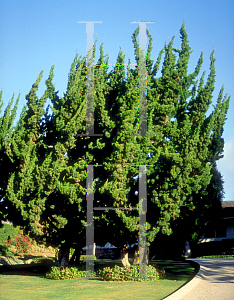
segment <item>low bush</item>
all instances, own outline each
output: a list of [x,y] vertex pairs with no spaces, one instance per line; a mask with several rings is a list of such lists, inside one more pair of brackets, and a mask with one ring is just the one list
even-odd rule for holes
[[72,268],[67,267],[65,268],[61,266],[59,267],[55,267],[55,266],[51,268],[50,272],[46,274],[46,278],[48,279],[61,280],[70,279],[74,279],[80,277],[85,277],[86,275],[86,270],[79,269],[76,267],[70,267]]
[[106,267],[99,273],[104,281],[147,281],[163,279],[165,278],[165,270],[163,269],[161,270],[157,267],[150,265],[147,266],[147,278],[140,278],[139,270],[140,268],[139,264],[134,264],[134,265],[123,267],[117,266],[117,265],[111,268],[110,267]]
[[[152,281],[166,278],[164,269],[160,269],[151,265],[147,266],[147,278],[139,278],[139,265],[134,263],[134,265],[125,267],[121,267],[116,265],[112,268],[106,267],[95,272],[94,273],[94,277],[101,276],[103,281]],[[64,268],[63,266],[58,267],[52,266],[50,272],[46,274],[46,278],[49,279],[59,280],[72,279],[83,277],[86,277],[86,270],[85,266],[77,267],[68,267]]]

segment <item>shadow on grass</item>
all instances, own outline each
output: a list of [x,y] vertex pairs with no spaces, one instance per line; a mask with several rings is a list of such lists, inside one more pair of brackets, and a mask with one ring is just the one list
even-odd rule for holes
[[29,265],[8,265],[0,266],[0,274],[5,275],[13,275],[30,276],[45,277],[46,273],[49,272],[52,266],[56,266],[59,264],[55,263],[33,263]]
[[[184,281],[184,280],[189,281],[190,277],[193,278],[194,274],[198,272],[198,270],[196,271],[197,264],[191,261],[184,261],[162,260],[152,260],[149,264],[159,268],[160,269],[164,268],[167,280],[171,280]],[[50,272],[51,266],[58,266],[57,262],[52,263],[35,263],[28,265],[10,265],[0,266],[0,274],[5,275],[12,275],[31,276],[35,276],[45,278],[46,273]],[[113,260],[104,259],[95,261],[94,272],[105,267],[114,267],[115,265],[122,266],[121,260]],[[82,279],[93,280],[101,280],[101,277],[89,278],[82,277]],[[79,267],[76,265],[71,265],[74,267]]]
[[164,268],[166,276],[166,279],[171,280],[184,280],[188,278],[191,274],[193,274],[197,266],[197,264],[191,261],[182,261],[164,260],[155,260],[151,262],[151,266],[153,264],[159,267],[160,268]]

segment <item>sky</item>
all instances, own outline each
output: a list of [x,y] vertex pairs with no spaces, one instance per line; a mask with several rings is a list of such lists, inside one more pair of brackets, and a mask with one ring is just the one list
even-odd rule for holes
[[[48,77],[51,66],[55,65],[53,82],[61,97],[66,91],[69,70],[77,52],[83,58],[86,54],[87,37],[86,30],[86,24],[78,23],[78,21],[102,21],[94,25],[93,43],[97,39],[96,62],[99,57],[100,44],[104,41],[104,54],[109,54],[109,64],[115,64],[120,47],[126,55],[125,64],[130,57],[131,64],[135,63],[134,50],[131,35],[139,24],[130,21],[155,21],[147,26],[153,38],[153,47],[151,58],[155,62],[159,52],[170,39],[175,35],[174,47],[181,48],[180,29],[184,20],[190,46],[193,51],[190,58],[188,72],[193,72],[202,49],[204,56],[204,61],[200,76],[206,70],[206,80],[209,73],[211,51],[215,48],[215,55],[216,81],[212,104],[215,105],[220,90],[223,84],[226,92],[231,95],[230,105],[224,128],[223,137],[225,141],[224,150],[224,157],[217,162],[218,169],[223,176],[225,193],[224,200],[234,200],[234,129],[234,61],[233,57],[234,41],[234,0],[228,0],[157,0],[144,1],[140,0],[113,0],[84,1],[64,0],[42,0],[38,1],[26,0],[0,0],[0,88],[3,92],[4,109],[15,93],[15,99],[21,93],[16,122],[18,119],[21,111],[26,102],[25,97],[41,71],[44,71],[37,97],[41,97],[45,90],[45,81]],[[214,109],[211,105],[208,114]]]

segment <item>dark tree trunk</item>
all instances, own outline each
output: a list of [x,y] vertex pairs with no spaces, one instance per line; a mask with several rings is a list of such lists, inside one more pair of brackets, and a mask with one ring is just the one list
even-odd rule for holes
[[67,244],[62,244],[62,245],[59,250],[58,257],[58,266],[68,267],[69,259],[70,246],[66,245]]
[[134,250],[134,259],[133,264],[137,264],[138,262],[138,246],[137,249]]
[[76,247],[75,250],[75,251],[72,256],[70,260],[71,265],[72,264],[76,263],[77,265],[80,261],[80,255],[81,249],[80,247]]
[[138,244],[136,245],[134,245],[133,250],[134,254],[133,258],[134,256],[134,259],[133,264],[137,264],[138,262]]

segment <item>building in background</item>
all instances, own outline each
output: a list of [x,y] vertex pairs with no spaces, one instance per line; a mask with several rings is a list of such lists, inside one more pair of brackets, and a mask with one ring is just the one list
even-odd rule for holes
[[234,201],[223,201],[222,204],[222,209],[221,220],[217,220],[217,223],[215,227],[210,228],[205,231],[205,233],[200,240],[199,243],[215,241],[220,241],[226,239],[234,239]]

